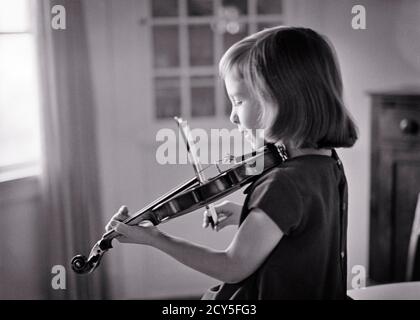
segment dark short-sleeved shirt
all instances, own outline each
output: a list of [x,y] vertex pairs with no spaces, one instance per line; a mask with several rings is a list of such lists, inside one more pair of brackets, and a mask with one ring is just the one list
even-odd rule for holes
[[347,215],[347,185],[344,171],[341,162],[333,149],[333,156],[313,155],[298,156],[290,159],[261,176],[243,192],[247,193],[240,219],[241,224],[254,208],[260,208],[274,221],[284,234],[282,238],[261,266],[250,276],[239,283],[231,284],[225,283],[209,290],[203,298],[223,299],[346,299],[347,256],[346,247]]

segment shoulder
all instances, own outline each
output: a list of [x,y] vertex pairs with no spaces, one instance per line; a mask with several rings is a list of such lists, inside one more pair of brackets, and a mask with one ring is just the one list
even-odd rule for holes
[[269,186],[272,188],[287,188],[288,193],[294,191],[298,194],[305,196],[312,193],[316,193],[328,186],[332,185],[336,185],[337,181],[340,180],[343,174],[336,162],[332,157],[309,155],[294,158],[271,170],[259,177],[248,189],[246,193],[250,193],[258,189],[259,186]]
[[244,217],[248,215],[253,209],[260,209],[272,219],[278,226],[283,233],[288,234],[299,225],[303,212],[303,206],[302,208],[303,199],[293,180],[293,174],[282,168],[275,168],[257,179],[246,191],[248,193],[244,208]]
[[299,195],[298,187],[297,189],[295,182],[299,174],[295,167],[287,167],[278,167],[274,168],[263,175],[259,177],[246,189],[245,189],[244,193],[251,194],[259,191],[264,190],[276,193],[284,189],[292,189]]

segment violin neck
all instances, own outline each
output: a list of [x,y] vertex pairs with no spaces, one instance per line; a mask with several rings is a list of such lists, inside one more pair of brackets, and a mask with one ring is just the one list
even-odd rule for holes
[[[135,213],[124,221],[125,224],[131,225],[135,225],[141,222],[141,221],[148,220],[148,218],[152,218],[152,216],[146,214],[151,212],[151,210],[156,207],[162,203],[192,187],[193,186],[198,184],[198,181],[196,177],[194,177],[174,188],[154,201]],[[118,234],[112,230],[104,234],[102,238],[103,240],[115,238]]]

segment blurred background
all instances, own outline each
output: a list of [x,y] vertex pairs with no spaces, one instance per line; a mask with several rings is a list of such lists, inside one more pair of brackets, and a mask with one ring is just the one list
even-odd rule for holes
[[[217,73],[217,61],[229,46],[249,34],[270,26],[287,25],[310,27],[330,38],[336,49],[343,76],[346,103],[359,128],[360,138],[353,149],[339,151],[346,168],[349,185],[348,282],[351,288],[353,266],[362,266],[369,277],[370,246],[376,241],[370,231],[372,158],[377,141],[372,139],[376,127],[371,115],[372,92],[407,91],[412,98],[420,84],[420,1],[412,0],[161,0],[76,0],[62,1],[0,0],[0,299],[177,299],[198,297],[217,281],[188,268],[156,250],[145,247],[115,244],[95,273],[87,276],[75,276],[68,265],[75,253],[88,254],[93,245],[101,236],[106,223],[123,203],[134,212],[194,174],[190,165],[159,165],[156,160],[156,150],[161,143],[155,140],[160,128],[176,129],[172,116],[179,115],[187,119],[192,128],[233,128],[227,119],[230,109]],[[221,249],[229,243],[235,230],[226,229],[218,233],[201,229],[201,210],[164,224],[162,228],[172,234]],[[403,177],[415,179],[408,194],[408,216],[403,238],[406,244],[414,215],[416,195],[420,190],[419,157]],[[352,29],[352,7],[362,4],[366,11],[366,29]],[[53,289],[54,265],[64,265],[66,272],[65,289]],[[390,260],[392,276],[378,277],[381,282],[400,280],[395,275],[397,255]],[[65,19],[57,23],[66,29],[55,28],[51,21],[59,14],[57,5],[65,7]],[[239,191],[229,197],[235,201],[243,201],[243,193]],[[418,146],[410,140],[409,151]],[[389,240],[396,236],[386,229]]]

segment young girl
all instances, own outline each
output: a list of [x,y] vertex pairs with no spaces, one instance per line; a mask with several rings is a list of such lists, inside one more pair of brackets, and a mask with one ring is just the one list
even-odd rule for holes
[[[346,299],[346,275],[347,185],[342,165],[333,148],[353,146],[357,138],[356,129],[342,101],[342,80],[332,47],[325,38],[311,29],[286,27],[275,27],[254,34],[233,45],[222,57],[219,68],[232,104],[231,121],[250,139],[256,142],[255,129],[265,129],[265,142],[285,145],[290,159],[260,177],[244,191],[247,195],[243,205],[226,201],[215,207],[220,219],[217,230],[229,225],[238,225],[238,229],[230,245],[222,251],[205,247],[168,235],[153,226],[129,226],[120,222],[128,217],[128,210],[123,206],[107,226],[107,230],[113,228],[122,236],[117,238],[120,242],[135,243],[152,246],[168,254],[180,262],[196,270],[222,281],[221,285],[208,291],[204,298],[225,299]],[[203,227],[210,225],[205,211]]]

